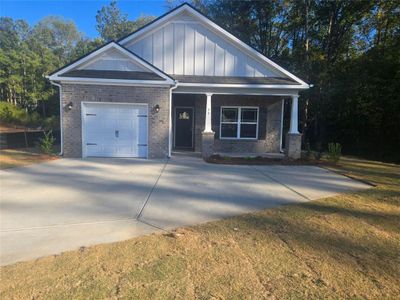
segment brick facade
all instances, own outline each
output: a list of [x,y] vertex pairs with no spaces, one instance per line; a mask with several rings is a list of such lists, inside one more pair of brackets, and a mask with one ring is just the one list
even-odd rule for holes
[[[62,84],[63,125],[64,157],[82,157],[81,102],[110,102],[133,103],[147,103],[149,107],[149,136],[148,140],[149,158],[163,158],[168,155],[169,97],[169,88],[153,87],[140,87],[70,84]],[[212,129],[215,133],[214,152],[253,153],[280,152],[281,101],[281,97],[228,95],[212,95]],[[259,134],[257,140],[223,140],[219,139],[220,106],[254,106],[259,107]],[[202,133],[204,129],[205,119],[206,95],[182,94],[174,94],[173,99],[173,106],[189,106],[194,107],[195,126],[194,131],[194,149],[197,153],[202,151]],[[152,109],[157,103],[160,107],[160,111],[156,113]],[[64,109],[71,101],[73,105],[71,110]]]
[[[280,141],[282,102],[282,97],[262,96],[236,95],[212,95],[212,129],[215,133],[214,152],[253,153],[280,152]],[[259,134],[257,140],[223,140],[219,139],[220,116],[220,106],[254,106],[259,107]],[[205,124],[206,95],[184,94],[175,94],[173,97],[173,107],[178,106],[189,106],[194,107],[195,127],[195,142],[194,149],[197,153],[202,151],[202,134]]]
[[300,159],[301,157],[301,134],[297,134],[287,133],[286,136],[285,155],[290,158],[295,159]]
[[[64,157],[82,157],[82,141],[81,102],[110,102],[133,103],[147,103],[149,108],[148,121],[148,134],[149,132],[148,144],[149,158],[165,158],[168,154],[169,103],[169,88],[159,87],[112,86],[102,85],[63,84],[62,85],[62,91],[63,123]],[[158,114],[151,109],[157,104],[161,107]],[[71,101],[73,105],[71,110],[64,109]]]

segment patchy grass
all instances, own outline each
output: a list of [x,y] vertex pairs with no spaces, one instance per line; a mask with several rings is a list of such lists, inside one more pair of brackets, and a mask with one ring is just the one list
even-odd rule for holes
[[56,156],[47,155],[39,153],[37,149],[32,148],[27,149],[21,149],[17,150],[11,149],[6,149],[0,150],[0,169],[5,169],[23,166],[57,159],[59,158]]
[[285,206],[178,230],[173,234],[155,234],[113,244],[101,245],[1,268],[0,299],[102,299],[106,298],[173,299],[335,299],[366,299],[397,298],[400,294],[400,166],[356,159],[343,159],[336,170],[376,184],[375,188],[302,204]]

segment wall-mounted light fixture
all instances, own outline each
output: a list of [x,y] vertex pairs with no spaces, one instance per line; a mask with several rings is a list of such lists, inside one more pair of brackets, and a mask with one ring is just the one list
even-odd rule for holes
[[73,108],[73,103],[71,102],[69,102],[66,106],[65,108],[69,111],[70,110]]
[[156,113],[158,113],[160,111],[160,107],[158,104],[153,107],[155,108],[153,108]]

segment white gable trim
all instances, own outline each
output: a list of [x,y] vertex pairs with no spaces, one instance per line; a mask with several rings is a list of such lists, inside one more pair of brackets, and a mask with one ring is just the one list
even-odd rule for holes
[[63,77],[62,74],[68,71],[72,70],[78,66],[89,62],[96,57],[102,53],[112,48],[117,49],[140,65],[164,79],[166,81],[147,81],[149,84],[156,82],[159,84],[165,84],[174,85],[175,81],[164,73],[152,65],[121,46],[114,42],[111,42],[100,48],[86,56],[63,68],[51,75],[45,77],[52,81],[92,81],[96,80],[104,83],[109,81],[120,82],[128,82],[132,81],[136,82],[136,80],[126,80],[106,79],[84,78],[78,77],[74,78],[68,77]]
[[134,39],[140,37],[144,36],[151,33],[153,31],[158,29],[162,27],[164,23],[171,19],[175,16],[179,14],[183,11],[186,10],[185,7],[190,7],[186,4],[185,4],[180,7],[168,13],[156,20],[133,33],[119,40],[118,42],[124,46]]
[[63,77],[62,79],[58,79],[58,81],[62,81],[63,83],[72,84],[106,85],[127,86],[135,86],[164,87],[169,87],[173,85],[165,82],[166,81],[143,80],[130,80],[108,79],[87,78],[73,77]]
[[306,89],[309,87],[303,87],[299,85],[290,85],[258,84],[226,84],[204,83],[183,83],[177,82],[177,86],[188,87],[201,87],[205,88],[210,87],[220,87],[229,88],[227,87],[236,88],[267,88],[274,89],[278,88],[287,89],[293,89],[297,90]]
[[287,76],[300,84],[299,88],[305,89],[310,88],[308,84],[293,74],[278,65],[239,39],[222,28],[200,13],[194,9],[189,5],[185,3],[180,7],[174,10],[150,24],[126,37],[120,40],[120,44],[126,45],[134,39],[138,39],[139,40],[154,31],[164,26],[166,22],[167,22],[177,15],[185,11],[190,13],[210,27],[213,31],[220,35],[227,40],[240,48],[256,59],[264,63],[266,63]]

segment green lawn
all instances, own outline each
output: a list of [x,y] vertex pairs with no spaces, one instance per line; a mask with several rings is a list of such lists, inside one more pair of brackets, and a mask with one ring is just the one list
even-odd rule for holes
[[302,204],[285,206],[178,230],[173,234],[155,234],[112,244],[96,246],[28,262],[1,268],[0,299],[108,299],[121,298],[154,299],[335,299],[343,298],[354,299],[399,298],[400,291],[400,167],[396,165],[347,158],[342,160],[337,170],[378,185],[374,188]]

